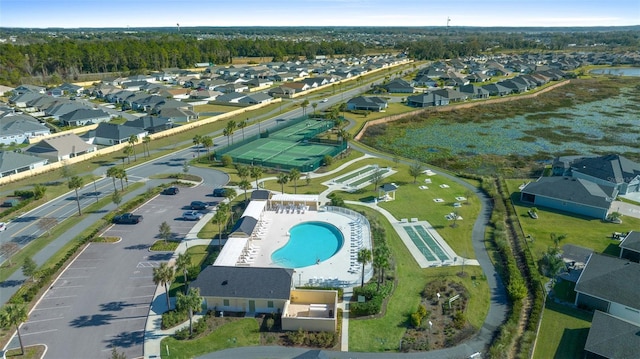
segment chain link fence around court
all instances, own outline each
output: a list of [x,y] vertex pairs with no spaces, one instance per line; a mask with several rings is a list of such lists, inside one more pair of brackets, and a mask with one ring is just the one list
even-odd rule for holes
[[238,163],[290,170],[296,168],[303,172],[313,171],[321,166],[326,155],[334,157],[346,149],[347,143],[343,141],[315,138],[320,134],[325,132],[334,127],[334,121],[321,119],[312,119],[307,116],[291,120],[268,129],[259,134],[234,143],[216,152],[220,155],[230,155],[234,162]]

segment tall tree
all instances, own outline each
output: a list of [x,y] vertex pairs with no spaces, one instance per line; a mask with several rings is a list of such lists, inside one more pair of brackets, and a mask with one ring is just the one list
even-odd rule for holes
[[179,293],[177,295],[176,305],[176,309],[181,310],[187,310],[189,314],[189,322],[190,336],[193,336],[193,317],[194,311],[200,311],[202,308],[203,299],[200,295],[199,288],[190,288],[187,294]]
[[386,245],[382,245],[376,247],[373,252],[373,261],[372,263],[377,275],[377,291],[379,291],[380,284],[384,282],[384,271],[390,267],[390,253],[388,248]]
[[117,211],[119,209],[119,205],[122,201],[122,197],[119,191],[116,189],[113,193],[111,199],[114,204],[116,204],[117,208],[116,207]]
[[378,169],[379,170],[375,170],[373,174],[372,173],[371,181],[374,185],[373,191],[375,192],[378,191],[378,185],[381,180],[382,180],[383,174],[384,173],[382,170]]
[[21,337],[20,326],[23,322],[27,321],[28,317],[28,312],[26,306],[19,304],[7,304],[0,313],[0,325],[5,328],[15,327],[18,337],[21,350],[21,355],[25,355],[23,342]]
[[80,200],[78,192],[78,189],[82,187],[83,185],[83,181],[81,177],[77,176],[74,176],[69,179],[68,186],[69,189],[73,189],[75,192],[75,196],[77,204],[78,210],[78,215],[81,216],[82,214],[80,204]]
[[313,109],[313,113],[315,116],[316,110],[317,106],[318,108],[318,104],[319,103],[315,102],[311,105]]
[[128,142],[132,150],[134,157],[134,161],[137,161],[137,156],[135,150],[135,146],[139,141],[139,139],[137,135],[131,135],[128,140]]
[[220,203],[217,208],[212,220],[213,224],[218,224],[219,230],[219,234],[218,236],[219,240],[218,242],[220,251],[222,248],[221,240],[222,236],[222,225],[225,224],[229,213],[229,205],[226,203]]
[[296,169],[298,168],[294,168],[290,170],[288,176],[290,180],[294,182],[294,193],[297,194],[297,180],[300,178],[301,174],[300,170]]
[[172,238],[172,233],[170,225],[165,221],[163,221],[159,227],[159,237],[164,240],[165,244],[166,244],[168,240]]
[[[123,149],[123,154],[126,156],[127,160],[127,164],[130,164],[130,157],[133,155],[134,151],[133,147],[130,145]],[[124,161],[123,159],[123,163],[124,165]]]
[[188,282],[188,270],[191,265],[191,253],[187,252],[184,252],[179,254],[175,262],[176,270],[182,272],[184,280],[184,283],[185,293],[188,286],[187,284]]
[[248,125],[248,119],[246,119],[244,120],[239,122],[237,126],[242,132],[242,136],[243,140],[245,139],[245,135],[244,130]]
[[282,173],[282,172],[278,174],[277,179],[277,183],[281,185],[281,193],[284,193],[284,186],[288,181],[289,179],[286,173]]
[[238,184],[239,188],[243,190],[244,192],[244,197],[246,203],[247,201],[247,190],[251,189],[252,187],[251,183],[245,178],[246,179],[242,179]]
[[417,181],[417,177],[420,176],[421,173],[422,175],[423,167],[418,161],[415,161],[409,168],[409,173],[414,179],[414,185]]
[[165,290],[168,311],[171,309],[169,297],[169,285],[173,282],[175,275],[174,268],[170,266],[165,262],[162,262],[159,267],[155,267],[153,270],[153,280],[156,285],[160,285],[160,284],[164,286]]
[[196,134],[193,138],[193,140],[192,141],[196,148],[197,156],[199,160],[199,158],[200,151],[199,147],[202,142],[202,136],[198,134]]
[[560,242],[567,238],[567,234],[561,234],[551,233],[550,236],[552,241],[553,241],[555,249],[557,250],[559,247]]
[[262,176],[263,172],[263,170],[261,167],[255,166],[251,166],[250,169],[251,177],[255,179],[256,183],[256,189],[259,189],[258,183],[258,179]]
[[115,166],[111,166],[113,167],[108,168],[106,172],[106,176],[112,178],[113,181],[114,191],[118,189],[116,187],[116,183],[115,181],[117,177],[118,179],[120,168]]
[[143,141],[144,148],[146,152],[146,157],[148,157],[150,156],[149,145],[151,141],[151,137],[149,136],[145,136],[142,141]]
[[119,180],[120,180],[121,186],[121,191],[125,190],[124,189],[124,180],[127,179],[127,185],[128,183],[127,174],[125,169],[123,168],[117,168],[116,175]]
[[201,143],[203,147],[205,147],[207,154],[207,160],[209,159],[210,155],[210,148],[213,147],[214,144],[213,139],[211,136],[206,135],[201,137]]
[[310,104],[309,100],[305,99],[301,104],[301,106],[303,110],[303,116],[307,115],[306,114],[306,109],[309,105]]
[[24,276],[30,278],[28,279],[33,280],[33,278],[37,269],[37,263],[30,257],[26,257],[24,260],[22,267],[22,272]]
[[242,180],[246,179],[251,175],[250,168],[244,165],[238,164],[236,166],[237,174],[240,178]]
[[361,287],[365,286],[364,285],[364,282],[365,266],[371,261],[372,257],[372,253],[370,249],[366,248],[363,248],[358,251],[357,258],[357,262],[362,264],[361,283]]

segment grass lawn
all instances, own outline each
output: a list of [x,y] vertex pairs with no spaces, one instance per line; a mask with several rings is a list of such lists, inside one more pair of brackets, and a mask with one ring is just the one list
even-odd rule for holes
[[[189,340],[179,341],[171,337],[164,338],[161,343],[161,358],[166,359],[190,359],[208,353],[232,347],[236,347],[255,346],[259,344],[259,326],[257,320],[250,318],[236,320],[230,320],[229,323],[220,326],[208,335],[194,340]],[[167,345],[169,354],[167,354]]]
[[583,350],[591,323],[592,314],[587,312],[575,309],[548,301],[544,310],[542,322],[537,341],[535,350],[534,359],[567,359],[582,358],[583,354]]
[[[480,327],[489,309],[489,292],[487,284],[482,278],[480,268],[467,266],[464,271],[470,275],[462,279],[455,274],[460,271],[461,267],[448,267],[420,269],[404,244],[393,230],[391,226],[382,215],[370,209],[352,205],[353,209],[365,211],[368,217],[377,219],[385,227],[387,234],[387,241],[392,252],[396,269],[395,273],[398,284],[388,303],[384,317],[375,319],[351,320],[349,326],[349,351],[370,351],[377,352],[398,350],[399,342],[407,327],[410,313],[415,311],[420,300],[420,293],[429,280],[443,278],[454,281],[462,282],[470,293],[469,307],[466,314],[469,321],[474,327]],[[471,275],[476,277],[475,283],[471,279]]]
[[555,297],[562,301],[570,303],[574,303],[576,296],[575,287],[575,283],[568,281],[564,280],[560,280],[555,283],[553,290]]
[[540,259],[544,251],[553,244],[550,237],[551,233],[566,234],[567,238],[559,245],[572,244],[590,248],[597,252],[604,252],[615,255],[619,254],[617,247],[619,242],[611,239],[612,232],[626,232],[640,228],[640,218],[622,217],[623,223],[619,224],[608,223],[598,219],[581,216],[542,207],[537,207],[539,219],[531,219],[527,213],[531,205],[519,202],[520,194],[518,187],[524,180],[506,180],[522,227],[526,235],[531,235],[534,240],[531,246],[535,258]]

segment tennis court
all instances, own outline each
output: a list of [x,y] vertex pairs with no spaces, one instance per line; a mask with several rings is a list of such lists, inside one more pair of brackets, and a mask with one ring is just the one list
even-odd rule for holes
[[326,155],[334,156],[346,149],[346,143],[332,140],[321,140],[314,137],[334,127],[332,121],[302,119],[291,120],[286,126],[280,126],[264,132],[261,136],[245,140],[218,151],[219,155],[228,155],[232,157],[234,162],[255,165],[285,169],[297,168],[303,172],[312,171],[318,168]]

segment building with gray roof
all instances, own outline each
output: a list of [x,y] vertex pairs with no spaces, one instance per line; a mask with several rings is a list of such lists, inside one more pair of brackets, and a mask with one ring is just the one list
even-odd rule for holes
[[640,231],[630,231],[621,242],[619,245],[620,249],[620,258],[628,259],[637,263],[640,262]]
[[17,144],[21,144],[29,141],[30,138],[48,135],[50,134],[50,129],[31,116],[19,114],[0,118],[0,144],[9,145],[13,143]]
[[640,192],[640,164],[632,161],[620,155],[614,154],[604,156],[585,158],[577,160],[571,164],[572,177],[577,178],[582,178],[600,184],[607,184],[616,187],[620,194],[622,195],[634,192]]
[[24,153],[32,154],[49,160],[49,162],[56,162],[71,158],[88,153],[94,152],[97,146],[88,144],[75,134],[71,133],[67,133],[67,134],[46,138],[40,141],[27,149]]
[[95,124],[109,121],[111,118],[110,114],[100,109],[86,109],[78,109],[63,115],[59,119],[61,123],[67,126],[84,126],[88,124]]
[[8,151],[2,151],[0,154],[0,178],[8,176],[40,167],[44,166],[48,163],[47,159],[25,154]]
[[595,311],[592,320],[591,325],[584,349],[585,359],[608,359],[637,358],[640,350],[640,325],[625,320],[609,314],[599,311]]

